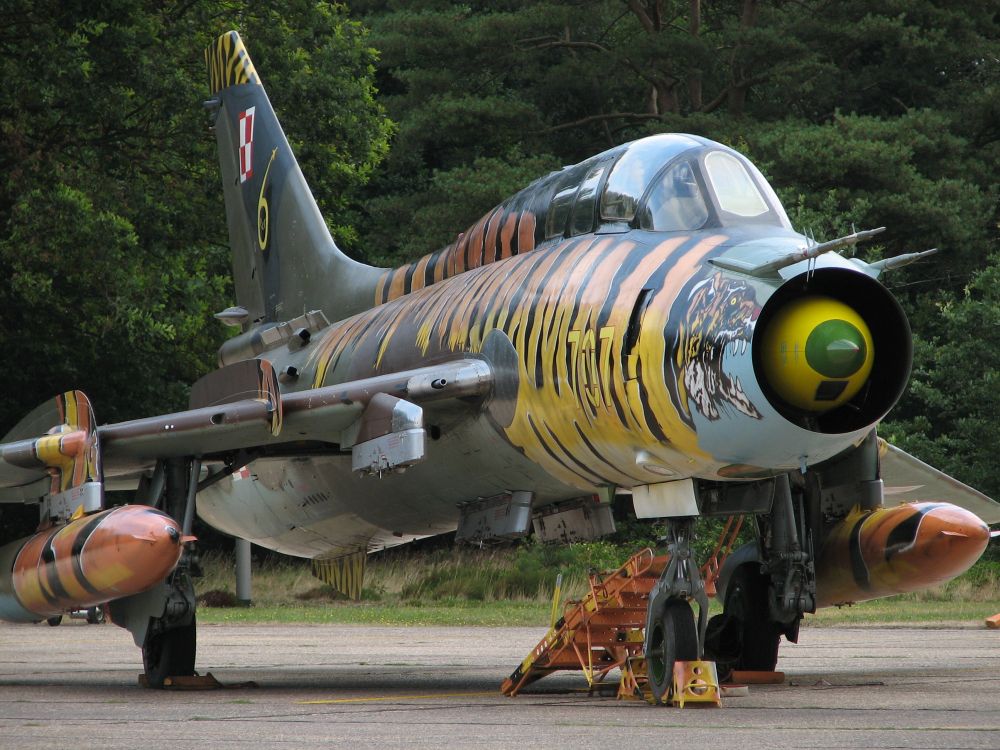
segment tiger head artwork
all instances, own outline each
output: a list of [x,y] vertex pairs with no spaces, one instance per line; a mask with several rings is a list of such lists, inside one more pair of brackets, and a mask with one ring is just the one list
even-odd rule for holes
[[694,429],[692,407],[710,421],[717,421],[727,407],[758,420],[762,415],[746,395],[738,378],[732,379],[723,369],[723,360],[728,349],[734,353],[745,353],[749,346],[759,308],[753,288],[745,281],[715,273],[695,283],[686,296],[682,295],[675,304],[673,318],[678,319],[677,332],[670,357],[668,384],[672,399],[683,421]]

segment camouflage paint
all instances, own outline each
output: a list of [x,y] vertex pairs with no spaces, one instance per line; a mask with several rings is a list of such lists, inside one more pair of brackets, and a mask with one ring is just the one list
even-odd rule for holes
[[536,245],[536,229],[539,220],[532,211],[514,209],[508,201],[489,212],[465,232],[460,234],[454,243],[399,268],[386,270],[378,281],[373,304],[382,304],[467,271],[534,250]]
[[927,588],[946,582],[965,571],[979,558],[989,541],[989,527],[973,513],[946,503],[914,503],[868,511],[854,509],[830,530],[816,564],[818,607],[861,601]]
[[37,438],[8,443],[0,451],[0,462],[25,469],[46,469],[51,478],[50,494],[54,495],[95,482],[100,482],[102,473],[98,436],[92,408],[88,399],[81,391],[68,391],[43,405],[23,421],[19,428],[27,421],[40,432],[44,429],[49,433]]
[[[586,235],[493,262],[395,299],[334,326],[318,345],[309,364],[315,367],[314,388],[360,375],[397,370],[447,355],[481,351],[488,333],[500,330],[511,342],[518,358],[518,395],[510,425],[497,425],[506,439],[559,480],[581,488],[610,485],[635,486],[657,478],[636,465],[636,452],[643,449],[680,473],[711,459],[699,448],[686,400],[691,387],[682,382],[695,362],[720,373],[728,342],[749,339],[755,307],[753,290],[744,283],[725,280],[720,272],[702,272],[704,260],[719,252],[727,236],[721,233],[662,237],[652,246],[619,236]],[[745,415],[759,416],[746,398],[740,404]],[[643,290],[647,290],[643,309],[631,320]],[[721,396],[733,401],[738,390],[734,383]],[[739,303],[729,308],[722,303],[739,294]],[[629,345],[630,322],[640,328]]]
[[210,93],[215,94],[227,87],[249,83],[260,84],[259,78],[240,37],[234,30],[218,37],[205,51],[206,64],[209,72],[209,81]]
[[180,527],[174,519],[148,506],[130,505],[101,512],[40,533],[12,545],[22,545],[13,563],[12,588],[17,601],[24,609],[41,617],[47,617],[72,609],[83,609],[118,598],[142,592],[163,580],[176,565],[182,551]]
[[360,600],[362,591],[367,551],[363,550],[357,553],[330,559],[314,559],[311,566],[313,576],[326,583],[335,590],[356,601]]

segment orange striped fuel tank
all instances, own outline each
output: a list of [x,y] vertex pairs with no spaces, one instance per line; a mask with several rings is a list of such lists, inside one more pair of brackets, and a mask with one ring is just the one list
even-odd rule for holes
[[871,599],[928,588],[947,582],[972,566],[985,550],[990,538],[989,528],[976,514],[947,503],[922,502],[866,511],[855,509],[833,528],[826,539],[816,566],[817,607],[828,606]]
[[164,579],[176,566],[182,551],[182,536],[179,524],[166,514],[148,506],[128,505],[97,513],[39,533],[0,548],[0,618],[16,620],[37,620],[70,610],[88,608],[111,600],[145,591]]

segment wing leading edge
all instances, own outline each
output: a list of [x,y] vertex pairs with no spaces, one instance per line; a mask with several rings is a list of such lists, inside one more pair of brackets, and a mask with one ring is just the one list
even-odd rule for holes
[[[463,358],[444,363],[281,395],[266,361],[259,369],[256,392],[229,392],[227,396],[204,397],[212,403],[180,412],[101,426],[96,431],[104,477],[138,476],[162,459],[181,457],[218,458],[238,452],[305,442],[337,444],[342,449],[356,444],[359,436],[377,440],[379,431],[364,421],[367,413],[388,408],[387,432],[392,430],[392,418],[406,410],[412,427],[422,404],[467,398],[475,409],[493,388],[493,371],[483,359]],[[0,502],[22,502],[44,496],[57,461],[47,459],[54,436],[68,433],[65,420],[57,421],[57,410],[47,405],[35,410],[0,443]],[[35,438],[26,437],[26,429],[34,430]],[[78,440],[62,440],[71,448]],[[65,463],[66,457],[58,453],[57,458]],[[69,393],[56,398],[65,401]]]
[[973,512],[988,524],[1000,524],[1000,504],[973,488],[923,462],[880,438],[879,443],[880,466],[887,500],[897,499],[901,502],[944,501]]

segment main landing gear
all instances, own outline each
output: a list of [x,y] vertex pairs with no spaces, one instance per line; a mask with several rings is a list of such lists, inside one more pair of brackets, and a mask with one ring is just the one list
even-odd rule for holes
[[113,622],[131,632],[135,642],[142,650],[144,684],[151,688],[164,688],[169,677],[188,677],[195,674],[196,645],[196,600],[192,578],[201,575],[192,543],[191,528],[193,523],[195,497],[198,489],[200,462],[196,459],[173,459],[159,463],[144,495],[140,493],[138,501],[157,506],[162,502],[163,510],[176,519],[181,520],[185,547],[177,567],[164,582],[143,593],[110,602],[108,608]]
[[193,675],[196,655],[196,624],[193,615],[190,624],[171,627],[155,631],[151,628],[148,632],[142,650],[144,673],[147,686],[154,688],[162,688],[169,677]]
[[815,571],[812,529],[819,527],[817,522],[807,523],[808,518],[819,506],[818,491],[812,477],[794,489],[786,475],[774,478],[774,489],[770,513],[758,515],[758,541],[738,550],[724,566],[722,578],[729,579],[724,589],[723,612],[710,620],[703,643],[707,653],[717,664],[720,678],[725,679],[733,671],[773,671],[776,665],[780,639],[783,635],[791,642],[797,641],[799,625],[804,613],[815,611]]
[[[143,664],[147,686],[154,688],[163,688],[166,678],[174,676],[190,676],[195,674],[196,642],[196,601],[192,577],[201,574],[192,544],[188,542],[176,569],[167,580],[168,600],[162,615],[151,617],[142,646]],[[191,536],[200,470],[200,461],[196,460],[172,460],[165,463],[165,486],[164,499],[167,512],[182,523],[182,532],[186,538]]]
[[779,643],[783,630],[781,626],[769,618],[769,582],[767,577],[761,573],[759,564],[747,563],[738,567],[732,576],[726,589],[722,613],[711,618],[707,628],[705,648],[707,654],[716,662],[720,679],[726,680],[733,671],[773,671],[777,663]]

